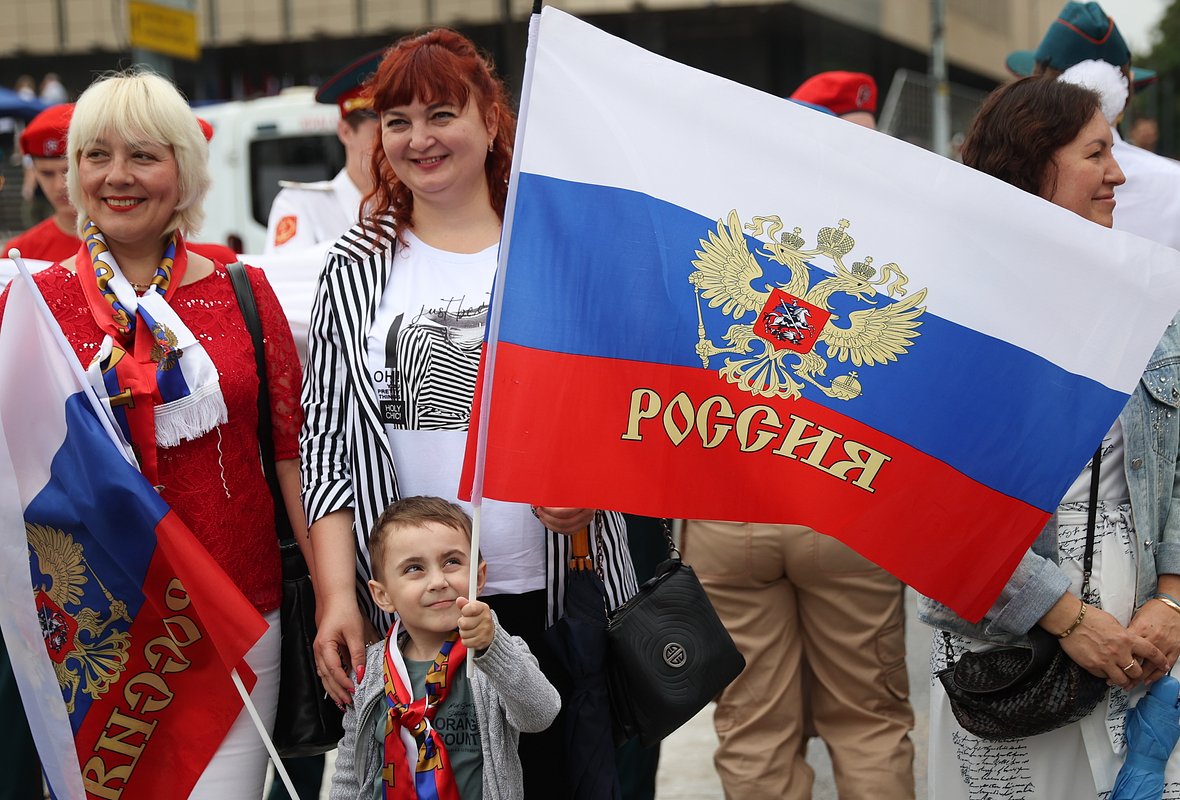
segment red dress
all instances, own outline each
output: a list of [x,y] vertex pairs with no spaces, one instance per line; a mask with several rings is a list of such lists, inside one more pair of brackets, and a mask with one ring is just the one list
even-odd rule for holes
[[[281,595],[281,577],[272,501],[259,461],[256,368],[252,344],[224,266],[216,263],[213,274],[177,289],[169,305],[200,341],[217,369],[228,412],[228,422],[204,435],[173,448],[158,448],[158,466],[162,496],[261,613],[278,607]],[[269,384],[276,460],[298,457],[297,437],[303,419],[299,398],[301,372],[289,326],[270,285],[259,268],[247,268],[261,320]],[[104,337],[90,313],[77,276],[58,264],[36,274],[34,279],[85,368],[90,363]],[[0,298],[0,321],[8,295],[7,291]]]

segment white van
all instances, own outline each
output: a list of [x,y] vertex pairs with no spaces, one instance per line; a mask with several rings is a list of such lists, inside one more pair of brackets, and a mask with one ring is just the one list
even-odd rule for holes
[[215,133],[210,143],[210,172],[214,181],[204,204],[205,222],[196,240],[227,244],[239,253],[261,253],[265,245],[268,214],[281,180],[306,182],[332,179],[344,165],[344,152],[336,134],[339,113],[337,105],[316,103],[312,87],[293,87],[276,96],[198,106],[193,111],[212,125]]

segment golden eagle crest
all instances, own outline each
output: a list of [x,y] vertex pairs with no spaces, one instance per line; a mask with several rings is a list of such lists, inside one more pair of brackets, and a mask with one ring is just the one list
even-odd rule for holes
[[178,339],[175,333],[163,323],[157,322],[152,326],[153,344],[150,354],[151,360],[156,363],[161,371],[167,371],[177,366],[179,359],[183,353],[183,349],[176,347]]
[[[925,288],[904,299],[876,306],[872,298],[883,292],[887,297],[903,297],[909,279],[895,262],[882,266],[879,277],[870,256],[848,268],[844,262],[856,244],[847,232],[850,222],[841,219],[837,227],[821,227],[814,248],[807,249],[800,228],[779,235],[784,226],[779,216],[755,217],[744,229],[769,240],[757,254],[789,270],[786,282],[763,283],[763,269],[748,245],[736,209],[700,242],[689,279],[696,292],[699,336],[696,351],[706,369],[712,356],[729,353],[718,374],[752,394],[766,397],[799,398],[808,382],[833,399],[849,400],[860,395],[862,387],[855,370],[823,382],[831,358],[860,367],[892,362],[907,351],[919,333]],[[737,321],[721,336],[726,346],[719,346],[708,338],[701,306],[701,300]],[[867,305],[847,313],[846,319],[833,312],[832,297],[841,292]],[[832,263],[835,272],[813,283],[808,260],[823,257]],[[826,358],[817,352],[820,343],[826,345]],[[763,289],[752,286],[758,280]]]
[[41,629],[69,714],[74,711],[78,690],[97,700],[116,681],[128,662],[129,632],[108,629],[118,618],[130,623],[125,603],[113,597],[95,575],[95,581],[109,602],[108,617],[104,620],[100,611],[82,606],[88,570],[81,545],[65,532],[37,524],[26,524],[28,545],[35,555],[42,576],[40,582],[34,578],[34,595]]

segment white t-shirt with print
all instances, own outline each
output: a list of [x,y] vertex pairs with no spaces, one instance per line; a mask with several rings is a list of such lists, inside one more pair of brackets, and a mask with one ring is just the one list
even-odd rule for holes
[[[450,253],[427,245],[407,230],[405,247],[398,246],[391,272],[367,338],[367,364],[392,452],[401,496],[431,495],[457,502],[470,512],[471,506],[456,498],[497,257],[497,245],[473,254]],[[482,504],[480,549],[489,566],[484,594],[521,593],[545,587],[545,529],[532,515],[527,505],[485,499]]]

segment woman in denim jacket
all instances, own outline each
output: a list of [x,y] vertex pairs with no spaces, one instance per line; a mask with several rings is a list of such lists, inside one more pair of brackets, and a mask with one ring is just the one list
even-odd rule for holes
[[[1138,699],[1142,686],[1168,673],[1180,654],[1180,476],[1176,465],[1180,440],[1180,333],[1174,320],[1162,337],[1141,380],[1101,446],[1093,573],[1086,596],[1081,593],[1092,463],[1077,478],[983,620],[973,625],[928,597],[919,599],[919,619],[950,635],[934,634],[931,667],[934,674],[946,665],[948,645],[955,659],[964,651],[1025,642],[1034,624],[1057,636],[1065,653],[1086,670],[1105,679],[1112,688],[1089,716],[1063,728],[1015,742],[985,742],[960,728],[940,683],[932,678],[930,730],[930,792],[940,800],[994,796],[1003,787],[1003,797],[1070,798],[1107,796],[1125,756],[1124,710]],[[1112,224],[1115,188],[1126,180],[1111,153],[1112,133],[1095,92],[1050,78],[1027,78],[997,89],[982,105],[962,148],[963,162],[1110,228]],[[1168,769],[1169,790],[1180,791],[1180,764],[1174,777]]]

